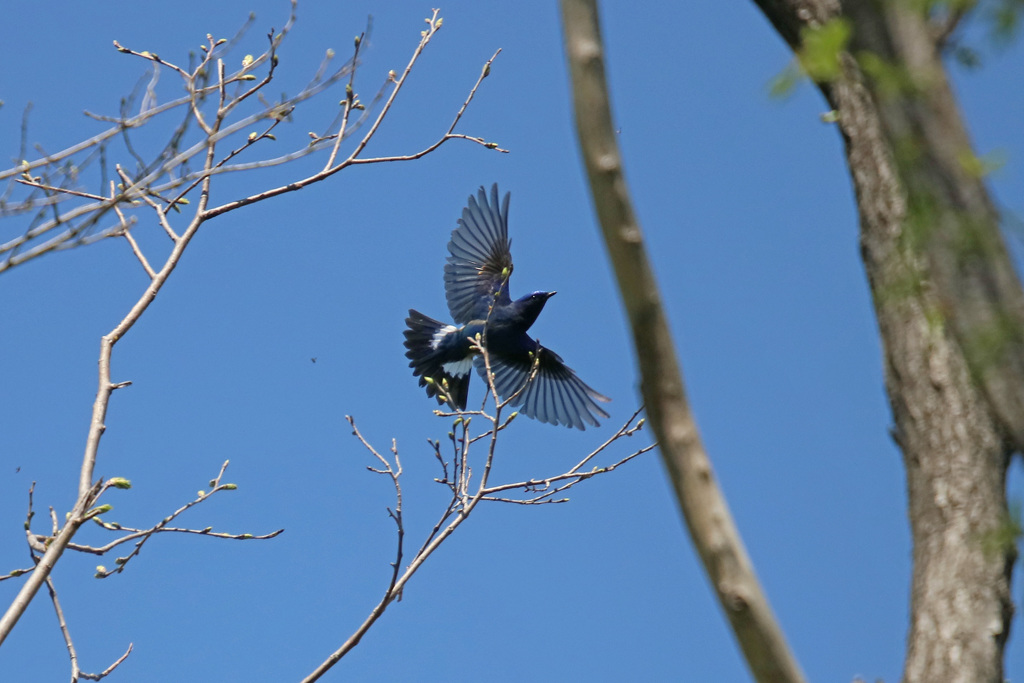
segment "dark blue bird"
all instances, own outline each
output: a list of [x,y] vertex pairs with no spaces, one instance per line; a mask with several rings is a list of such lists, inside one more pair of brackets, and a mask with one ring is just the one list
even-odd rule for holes
[[[508,290],[508,280],[513,268],[508,235],[509,192],[499,206],[497,184],[491,187],[490,201],[482,186],[476,198],[471,195],[448,245],[449,255],[444,272],[447,303],[455,324],[443,323],[410,309],[404,336],[410,365],[429,395],[455,409],[466,409],[471,366],[486,380],[486,369],[482,355],[471,347],[471,340],[479,333],[488,352],[496,390],[504,400],[522,390],[511,403],[523,414],[543,422],[585,429],[584,422],[598,427],[596,416],[610,417],[597,403],[611,400],[583,383],[558,355],[526,334],[554,292],[537,291],[512,302]],[[535,357],[538,367],[536,375],[530,380]]]

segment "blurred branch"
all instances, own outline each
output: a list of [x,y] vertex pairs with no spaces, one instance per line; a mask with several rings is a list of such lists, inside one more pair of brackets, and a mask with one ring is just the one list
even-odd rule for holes
[[[502,413],[518,395],[519,391],[503,400],[498,397],[486,347],[478,341],[477,348],[483,357],[488,376],[489,398],[482,409],[453,412],[434,411],[441,418],[455,418],[447,437],[452,449],[451,462],[442,456],[441,441],[428,441],[441,469],[441,477],[434,480],[447,488],[450,494],[437,521],[408,565],[402,571],[401,566],[404,555],[405,531],[402,513],[401,464],[396,444],[392,441],[390,460],[373,447],[357,428],[352,416],[346,416],[358,441],[380,463],[380,467],[367,466],[369,471],[389,477],[395,489],[396,503],[394,510],[388,507],[388,513],[397,526],[397,549],[389,583],[382,597],[364,621],[342,645],[304,679],[303,683],[315,682],[354,648],[392,602],[399,598],[406,584],[432,553],[465,521],[480,502],[485,501],[529,505],[568,502],[567,498],[555,499],[551,497],[590,478],[613,471],[636,457],[653,449],[654,445],[642,447],[608,465],[580,473],[581,468],[616,442],[633,436],[642,429],[644,421],[637,419],[641,410],[637,410],[619,430],[565,473],[518,482],[489,486],[489,480],[498,444],[498,436],[518,415],[514,412],[504,419]],[[487,448],[480,474],[474,477],[470,462],[472,444],[486,438]],[[482,420],[487,427],[475,437],[469,429],[474,419]],[[521,492],[521,497],[493,495],[517,490]],[[485,408],[489,404],[494,406],[490,414]],[[527,383],[535,376],[536,366]]]
[[942,7],[943,12],[930,18],[929,26],[934,43],[941,49],[945,47],[954,33],[966,17],[975,7],[975,3],[966,3]]
[[803,676],[757,578],[724,497],[715,480],[713,470],[687,402],[682,377],[657,284],[646,253],[642,232],[633,211],[613,127],[596,0],[561,0],[562,18],[572,83],[577,133],[599,222],[629,318],[638,363],[645,406],[692,539],[754,677],[761,682],[804,681]]

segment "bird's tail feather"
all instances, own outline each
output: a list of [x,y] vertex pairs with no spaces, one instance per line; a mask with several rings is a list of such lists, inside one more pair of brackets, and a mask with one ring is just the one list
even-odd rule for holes
[[413,370],[413,374],[419,377],[419,386],[425,386],[428,397],[435,397],[439,404],[447,403],[451,409],[465,409],[468,397],[469,377],[468,371],[461,375],[452,375],[444,369],[444,362],[438,352],[438,341],[447,325],[410,308],[406,321],[407,328],[404,332],[405,340],[404,345],[407,349],[406,357],[410,359],[409,365]]

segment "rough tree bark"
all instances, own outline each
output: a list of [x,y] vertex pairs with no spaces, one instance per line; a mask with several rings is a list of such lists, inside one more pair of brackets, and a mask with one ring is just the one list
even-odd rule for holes
[[[859,207],[862,254],[873,297],[885,354],[886,385],[894,417],[893,437],[902,450],[907,476],[913,555],[911,610],[904,678],[906,682],[1003,682],[1003,651],[1011,621],[1010,573],[1017,553],[1010,543],[994,549],[983,541],[1008,522],[1004,479],[1010,454],[1024,449],[1024,296],[999,231],[999,220],[980,175],[970,169],[973,152],[942,62],[942,40],[949,27],[934,24],[921,8],[924,3],[820,0],[754,0],[794,51],[801,49],[801,34],[841,17],[852,28],[852,41],[839,55],[839,77],[817,85],[837,114]],[[861,67],[866,53],[880,59],[905,80],[901,88],[866,76]]]

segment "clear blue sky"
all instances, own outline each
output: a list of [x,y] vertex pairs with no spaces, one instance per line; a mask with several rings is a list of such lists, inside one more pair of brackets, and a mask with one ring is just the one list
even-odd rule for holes
[[[112,521],[152,524],[205,487],[226,457],[238,489],[187,513],[183,523],[235,532],[287,531],[273,541],[244,543],[169,536],[154,538],[124,574],[98,582],[93,569],[114,559],[67,554],[54,573],[85,671],[102,670],[133,641],[136,650],[111,681],[288,681],[305,676],[365,618],[387,583],[394,542],[389,482],[364,470],[370,461],[345,428],[348,413],[380,448],[396,437],[405,462],[406,517],[411,545],[428,531],[444,501],[426,441],[448,431],[407,369],[401,334],[407,308],[446,316],[442,277],[446,242],[468,194],[495,181],[512,193],[513,293],[558,289],[533,331],[597,389],[613,397],[611,421],[585,434],[524,420],[507,437],[495,467],[498,480],[562,472],[615,429],[637,406],[635,362],[578,161],[556,3],[450,3],[442,6],[445,21],[369,154],[415,152],[444,131],[488,56],[503,49],[459,131],[492,139],[512,151],[505,156],[459,141],[418,162],[354,168],[317,187],[222,217],[204,228],[155,304],[115,351],[113,380],[135,382],[113,398],[97,474],[131,478],[134,490],[109,494]],[[818,120],[826,106],[807,84],[786,101],[770,100],[766,85],[791,57],[752,3],[663,3],[640,12],[606,2],[604,24],[616,113],[629,180],[664,292],[702,435],[771,601],[811,680],[899,679],[907,621],[910,549],[901,458],[890,439],[877,333],[859,255],[856,216],[837,129]],[[409,584],[404,596],[326,680],[638,680],[745,681],[749,678],[695,556],[655,454],[583,486],[562,506],[481,508]],[[147,282],[123,240],[43,258],[0,277],[0,572],[27,565],[22,529],[29,485],[36,480],[36,530],[47,529],[46,505],[65,511],[73,500],[95,386],[99,338],[121,319]],[[29,139],[55,151],[100,130],[81,110],[112,114],[146,65],[113,50],[111,40],[182,62],[208,33],[229,38],[252,10],[257,24],[233,59],[261,49],[264,32],[284,24],[285,1],[184,2],[158,9],[135,2],[20,4],[6,15],[0,74],[0,144],[4,159],[17,159],[21,111],[32,100]],[[371,13],[374,32],[356,88],[367,100],[389,69],[402,69],[418,38],[429,3],[304,3],[270,94],[298,91],[329,47],[344,57]],[[991,180],[1001,204],[1024,215],[1024,62],[1020,46],[1001,53],[985,50],[986,68],[955,77],[980,153],[1002,150],[1008,163]],[[0,680],[63,680],[69,668],[51,605],[41,594],[0,651]],[[297,115],[285,135],[297,139],[322,126],[342,95],[336,90]],[[298,168],[231,179],[215,201],[297,177]],[[1016,623],[1008,652],[1008,678],[1022,676],[1024,652]],[[135,230],[153,250],[162,243],[153,224]],[[5,607],[19,584],[0,582]],[[176,92],[164,72],[162,98]],[[93,529],[82,540],[110,540]],[[20,229],[6,223],[0,240]]]

